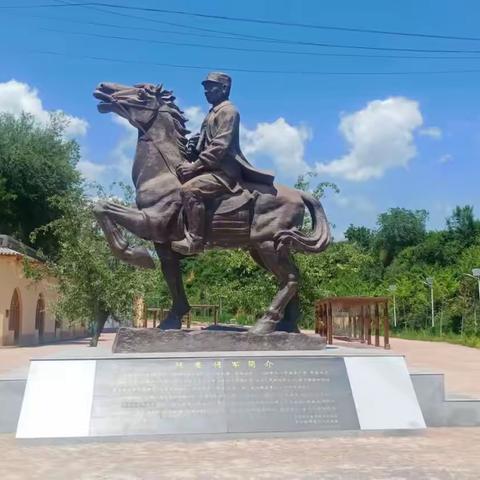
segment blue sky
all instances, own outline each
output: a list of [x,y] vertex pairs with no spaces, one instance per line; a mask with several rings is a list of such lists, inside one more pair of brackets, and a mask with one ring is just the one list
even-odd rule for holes
[[[480,201],[478,196],[480,137],[479,82],[480,72],[480,41],[424,38],[301,28],[219,20],[172,14],[101,8],[107,12],[86,7],[0,9],[1,27],[0,110],[17,113],[22,109],[31,111],[41,122],[48,111],[62,110],[72,118],[70,133],[82,146],[81,170],[89,177],[106,184],[114,180],[128,181],[134,134],[111,115],[99,115],[92,92],[98,81],[161,83],[174,90],[180,104],[187,112],[196,126],[207,108],[200,83],[210,68],[224,70],[233,76],[232,99],[240,110],[242,121],[242,146],[249,159],[259,166],[274,170],[279,181],[292,184],[300,171],[317,170],[317,181],[334,181],[342,191],[338,196],[330,192],[324,202],[330,221],[336,225],[335,236],[339,239],[349,223],[374,227],[377,214],[394,206],[430,211],[429,228],[442,228],[446,217],[455,205],[472,204],[480,217]],[[144,6],[235,17],[248,17],[300,23],[453,36],[479,37],[480,3],[473,1],[328,1],[175,1],[109,1],[118,5]],[[479,51],[471,54],[396,52],[271,43],[182,35],[178,33],[220,35],[197,28],[296,41],[404,49]],[[199,44],[234,48],[279,50],[309,53],[423,56],[442,57],[434,59],[343,57],[227,50],[193,46]],[[0,6],[62,4],[55,0],[2,0]],[[279,74],[237,71],[233,69],[303,72],[346,72],[350,75]],[[466,73],[369,75],[355,73],[461,71]],[[125,60],[141,60],[144,64],[92,60],[89,56]],[[156,65],[152,63],[200,66],[196,70]],[[148,41],[113,39],[108,36],[134,37]],[[153,42],[191,43],[190,47]],[[122,26],[118,28],[96,25],[91,22]]]

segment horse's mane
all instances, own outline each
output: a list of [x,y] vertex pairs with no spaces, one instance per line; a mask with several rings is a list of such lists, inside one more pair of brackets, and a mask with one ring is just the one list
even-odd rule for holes
[[173,95],[173,91],[166,90],[161,87],[157,92],[157,97],[170,109],[170,113],[172,117],[175,129],[177,144],[181,153],[185,158],[186,154],[186,145],[188,141],[186,135],[191,132],[186,127],[186,122],[188,121],[184,115],[184,112],[176,105],[175,101],[176,97]]

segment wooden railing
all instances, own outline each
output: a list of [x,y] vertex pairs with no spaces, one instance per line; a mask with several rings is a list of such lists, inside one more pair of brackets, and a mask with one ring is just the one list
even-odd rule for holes
[[[383,325],[384,349],[390,349],[389,338],[388,300],[382,297],[333,297],[326,299],[317,301],[315,307],[315,333],[325,336],[328,344],[332,344],[334,338],[352,341],[358,341],[372,345],[372,333],[374,336],[375,346],[380,346],[381,322]],[[345,324],[340,329],[337,324],[339,318],[346,320]],[[337,312],[341,309],[341,314]]]
[[[191,310],[183,317],[182,322],[186,324],[186,328],[191,328],[192,320],[196,320],[199,316],[202,319],[211,318],[214,325],[218,324],[219,316],[219,305],[198,304],[196,305],[191,305]],[[150,307],[145,309],[143,321],[143,328],[148,328],[150,321],[153,328],[157,327],[165,318],[169,311],[169,308],[155,307]]]

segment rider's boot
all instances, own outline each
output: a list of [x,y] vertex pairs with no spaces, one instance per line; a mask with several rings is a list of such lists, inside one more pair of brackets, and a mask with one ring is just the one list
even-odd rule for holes
[[184,206],[188,227],[188,231],[186,231],[184,240],[172,242],[172,249],[178,253],[185,255],[193,255],[202,252],[204,248],[205,208],[204,204],[202,200],[193,195],[184,194]]

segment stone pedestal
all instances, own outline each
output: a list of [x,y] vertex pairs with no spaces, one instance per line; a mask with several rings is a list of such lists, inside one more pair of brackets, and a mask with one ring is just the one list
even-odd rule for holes
[[266,335],[258,335],[243,331],[232,331],[228,329],[180,330],[165,330],[142,328],[143,329],[122,327],[117,333],[112,349],[114,353],[151,353],[174,352],[204,352],[233,351],[276,351],[323,350],[326,346],[326,339],[318,335],[310,335],[299,333],[276,332]]
[[391,355],[338,355],[327,350],[322,352],[272,352],[177,353],[146,355],[120,355],[91,359],[32,360],[17,432],[17,438],[68,437],[84,437],[155,434],[232,434],[278,432],[423,429],[425,425],[403,357]]

